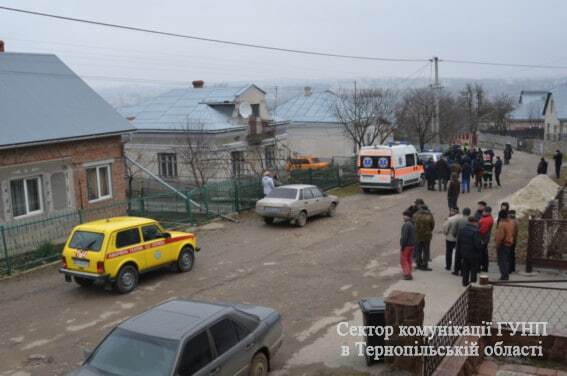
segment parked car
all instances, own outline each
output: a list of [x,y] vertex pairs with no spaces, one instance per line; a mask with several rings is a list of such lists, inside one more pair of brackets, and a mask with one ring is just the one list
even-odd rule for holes
[[59,272],[64,273],[66,282],[73,280],[81,286],[88,286],[97,282],[103,284],[108,288],[114,287],[121,293],[128,293],[136,288],[140,274],[160,267],[173,266],[180,272],[187,272],[192,269],[195,261],[195,253],[200,250],[196,245],[196,238],[195,234],[176,231],[166,232],[157,221],[151,219],[135,217],[116,217],[84,223],[74,228],[66,243],[62,253],[62,259],[63,265]]
[[185,300],[173,300],[153,308],[120,324],[110,332],[86,359],[81,368],[73,372],[72,376],[95,376],[99,375],[142,376],[170,375],[181,376],[201,376],[205,375],[228,376],[248,375],[265,376],[270,368],[270,363],[282,344],[282,334],[281,315],[273,309],[254,305],[209,303]]
[[275,188],[268,196],[256,202],[256,213],[263,217],[266,224],[272,224],[276,218],[287,220],[293,220],[297,226],[302,227],[306,224],[308,218],[316,215],[325,214],[329,216],[334,216],[339,202],[338,197],[326,194],[317,187],[313,185],[294,184],[296,185],[286,185]]
[[300,157],[293,158],[288,161],[286,168],[287,171],[300,170],[315,170],[324,169],[330,167],[330,162],[323,162],[318,158],[311,156],[302,156]]
[[427,163],[431,158],[435,163],[439,161],[443,155],[444,154],[440,152],[428,151],[429,152],[424,152],[418,153],[418,157],[420,162],[423,164]]

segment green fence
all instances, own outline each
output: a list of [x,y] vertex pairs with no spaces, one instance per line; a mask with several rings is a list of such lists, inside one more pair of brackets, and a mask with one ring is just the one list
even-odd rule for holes
[[[204,223],[219,216],[254,208],[256,201],[263,197],[260,177],[243,177],[236,179],[212,183],[200,188],[188,189],[183,192],[187,199],[171,191],[149,195],[140,194],[127,200],[80,210],[72,210],[68,212],[39,219],[19,221],[5,225],[0,225],[0,275],[9,274],[16,270],[23,270],[56,260],[59,256],[67,236],[76,225],[101,218],[126,215],[154,218],[162,223],[165,227],[171,228],[181,225],[191,225]],[[299,183],[316,185],[325,190],[355,183],[357,179],[354,165],[346,164],[321,170],[302,170],[281,174],[279,178],[282,184]]]

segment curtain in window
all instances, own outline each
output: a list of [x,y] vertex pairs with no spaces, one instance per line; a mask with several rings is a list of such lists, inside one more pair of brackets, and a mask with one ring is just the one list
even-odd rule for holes
[[110,176],[109,172],[109,168],[110,167],[106,166],[104,167],[100,167],[99,170],[100,187],[101,191],[100,194],[101,197],[110,195],[110,187],[109,180]]
[[26,214],[25,196],[24,187],[24,180],[15,180],[10,183],[12,203],[12,212],[14,217],[20,216]]
[[26,184],[28,200],[28,212],[32,212],[37,211],[41,209],[40,196],[40,189],[39,185],[41,180],[38,178],[36,179],[32,179],[26,180]]
[[98,198],[97,177],[97,172],[96,168],[90,168],[86,170],[87,174],[87,188],[88,200],[93,200]]

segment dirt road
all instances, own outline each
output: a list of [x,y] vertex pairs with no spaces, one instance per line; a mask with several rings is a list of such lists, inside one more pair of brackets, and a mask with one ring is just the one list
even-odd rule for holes
[[[286,224],[267,226],[251,213],[243,214],[240,223],[216,222],[199,232],[201,251],[192,272],[185,274],[157,272],[142,278],[138,290],[128,295],[119,295],[95,288],[84,289],[64,282],[55,265],[0,282],[0,375],[62,375],[80,364],[84,349],[91,348],[117,323],[154,305],[172,298],[248,302],[277,308],[284,317],[285,343],[272,365],[277,374],[349,375],[350,363],[341,363],[338,348],[335,361],[328,362],[312,357],[298,356],[306,346],[311,345],[340,318],[358,309],[357,302],[363,296],[380,296],[392,284],[400,278],[398,242],[402,211],[418,197],[422,197],[434,212],[439,229],[447,214],[446,193],[429,192],[422,188],[413,188],[401,194],[359,194],[342,199],[336,218],[315,218],[304,228],[296,228]],[[495,207],[498,200],[525,185],[533,175],[538,157],[517,152],[503,175],[503,188],[461,195],[458,206],[474,206],[482,198]],[[444,252],[444,238],[436,233],[432,247],[433,257]],[[446,273],[443,269],[430,272],[415,272],[415,284],[429,273]]]

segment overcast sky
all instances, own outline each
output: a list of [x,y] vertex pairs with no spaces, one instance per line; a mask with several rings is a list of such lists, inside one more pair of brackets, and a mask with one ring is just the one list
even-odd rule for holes
[[[289,48],[323,51],[343,54],[385,57],[427,59],[435,55],[443,59],[475,60],[535,64],[567,65],[567,28],[564,21],[567,14],[567,0],[479,0],[471,1],[449,0],[287,0],[283,1],[267,0],[106,0],[88,1],[66,0],[0,0],[1,5],[179,33]],[[427,63],[397,63],[365,62],[334,58],[305,56],[235,47],[106,28],[8,12],[0,10],[0,39],[5,40],[7,51],[46,52],[58,54],[77,73],[99,82],[128,82],[141,79],[163,82],[187,82],[197,78],[209,81],[240,81],[280,79],[339,79],[363,77],[430,77],[431,71]],[[567,70],[548,70],[460,65],[441,63],[441,76],[448,77],[485,78],[540,77],[567,76]]]

